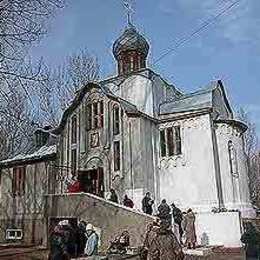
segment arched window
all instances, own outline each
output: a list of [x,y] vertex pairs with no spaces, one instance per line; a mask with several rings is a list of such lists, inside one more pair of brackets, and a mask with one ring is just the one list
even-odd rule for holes
[[100,101],[95,100],[86,105],[86,112],[87,130],[102,128],[104,125],[104,104],[103,100],[98,100]]
[[116,135],[120,133],[120,110],[118,105],[117,104],[113,106],[113,134]]
[[234,147],[233,142],[230,140],[228,143],[229,162],[230,164],[230,171],[232,175],[237,176],[238,174],[237,157],[236,151]]
[[72,118],[72,122],[71,135],[71,143],[73,144],[77,143],[77,117],[75,114]]

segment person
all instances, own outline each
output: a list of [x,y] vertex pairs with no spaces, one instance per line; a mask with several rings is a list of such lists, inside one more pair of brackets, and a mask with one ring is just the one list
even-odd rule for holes
[[245,224],[245,231],[242,236],[241,238],[241,242],[245,244],[247,259],[260,259],[260,233],[256,228],[251,222],[249,222]]
[[125,254],[127,251],[127,247],[129,247],[130,243],[130,236],[128,231],[126,229],[121,235],[116,237],[113,241],[110,242],[110,245],[107,251],[109,255],[110,254]]
[[132,208],[134,207],[134,204],[132,200],[126,195],[124,196],[123,205],[127,207]]
[[69,254],[68,254],[65,242],[65,240],[63,228],[63,223],[61,220],[55,227],[50,237],[50,252],[48,258],[48,260],[68,260],[69,258]]
[[79,180],[75,180],[75,181],[69,184],[67,189],[68,191],[66,192],[71,193],[78,193],[83,192],[83,189],[80,181]]
[[117,203],[119,203],[118,197],[114,189],[110,189],[110,194],[109,201]]
[[77,245],[76,232],[76,228],[72,227],[68,220],[63,220],[63,224],[64,238],[67,252],[70,257],[76,257],[77,255]]
[[78,225],[77,229],[77,233],[76,237],[77,237],[76,241],[77,245],[77,256],[83,256],[84,254],[84,250],[86,246],[87,238],[86,231],[86,227],[87,223],[85,221],[81,220]]
[[185,247],[186,245],[188,249],[192,249],[191,248],[195,249],[197,240],[196,238],[195,225],[195,215],[192,210],[193,209],[188,209],[187,213],[185,215],[183,222],[184,222],[183,225],[185,233],[186,240],[185,243]]
[[93,256],[97,255],[98,251],[98,246],[99,238],[97,234],[94,229],[93,225],[91,224],[87,224],[86,228],[87,240],[85,250],[85,252],[84,252],[86,256]]
[[181,241],[182,241],[182,237],[183,233],[182,225],[183,215],[181,210],[177,207],[176,207],[174,203],[171,204],[172,210],[172,216],[175,224],[176,223],[178,225],[180,240]]
[[144,246],[147,250],[147,260],[182,260],[184,259],[184,255],[182,251],[182,249],[177,239],[172,231],[164,225],[157,226],[151,225],[149,225],[147,230],[146,237],[144,242]]
[[171,225],[171,218],[170,211],[171,211],[170,207],[167,203],[165,199],[164,198],[158,208],[158,217],[159,217],[161,221],[161,225],[165,225],[166,228],[169,228]]
[[156,238],[157,240],[157,236],[159,229],[158,222],[153,221],[155,222],[151,223],[149,223],[146,228],[146,233],[144,241],[143,248],[141,255],[141,258],[147,260],[157,259],[155,258],[159,256],[159,254],[158,249],[154,246],[155,242]]
[[130,246],[130,236],[128,231],[126,230],[125,229],[119,238],[119,242],[120,246],[125,248]]
[[159,230],[157,238],[155,242],[156,248],[157,246],[159,253],[160,251],[159,259],[162,260],[182,260],[184,259],[184,255],[180,244],[171,229],[166,228],[165,226],[161,226]]
[[154,203],[154,201],[152,200],[150,192],[147,192],[145,196],[142,201],[142,208],[143,212],[147,214],[152,215],[153,211],[153,207],[152,207]]

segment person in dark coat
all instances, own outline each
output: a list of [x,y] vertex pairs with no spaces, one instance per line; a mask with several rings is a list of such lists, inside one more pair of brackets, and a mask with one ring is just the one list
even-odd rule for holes
[[77,245],[77,256],[83,256],[87,241],[86,229],[87,223],[84,221],[80,221],[80,222],[77,228],[77,237],[76,241]]
[[119,203],[118,197],[114,189],[110,189],[110,196],[109,201],[117,203]]
[[246,254],[249,260],[250,259],[260,259],[260,233],[253,224],[249,222],[250,223],[246,223],[245,227],[245,231],[242,236],[240,241],[246,245]]
[[147,214],[152,215],[153,211],[153,207],[152,207],[154,203],[154,202],[151,197],[150,192],[147,192],[145,196],[142,201],[142,208],[143,212]]
[[76,257],[77,255],[77,230],[74,228],[68,223],[69,224],[63,225],[64,235],[66,250],[68,253],[70,257]]
[[132,200],[126,195],[124,196],[123,205],[127,207],[132,208],[134,207],[134,204]]
[[69,254],[68,254],[65,240],[64,231],[62,225],[63,224],[61,220],[55,227],[53,232],[50,237],[50,252],[48,258],[48,260],[68,260],[69,258]]
[[171,204],[172,208],[172,216],[175,224],[176,223],[178,226],[179,228],[180,242],[183,234],[182,224],[183,218],[183,214],[181,210],[177,207],[176,207],[174,203]]
[[164,198],[158,208],[158,217],[160,218],[161,222],[161,226],[165,226],[166,229],[170,227],[171,225],[171,217],[170,213],[171,209],[169,205],[167,203],[165,199]]

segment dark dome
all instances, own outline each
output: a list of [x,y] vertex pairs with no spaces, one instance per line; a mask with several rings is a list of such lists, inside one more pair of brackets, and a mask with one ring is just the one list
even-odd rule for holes
[[131,25],[130,27],[126,28],[126,29],[122,35],[116,40],[113,46],[113,53],[116,59],[120,54],[120,53],[128,51],[137,51],[147,56],[148,54],[149,49],[149,45],[145,38],[140,34],[137,31],[135,27]]

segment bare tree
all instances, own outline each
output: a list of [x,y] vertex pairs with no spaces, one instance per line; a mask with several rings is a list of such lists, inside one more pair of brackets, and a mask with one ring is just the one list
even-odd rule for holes
[[19,89],[12,89],[12,91],[9,91],[7,100],[2,100],[1,104],[0,115],[0,134],[1,138],[0,147],[0,159],[4,159],[21,152],[26,153],[31,147],[32,134],[35,127],[33,121],[34,115],[32,114],[27,96]]
[[[42,64],[41,61],[33,67],[27,57],[27,53],[30,46],[34,43],[39,41],[46,32],[49,19],[54,14],[57,9],[62,7],[65,0],[0,0],[0,79],[1,89],[0,93],[3,96],[8,95],[9,91],[14,89],[21,88],[27,94],[29,93],[27,81],[38,80],[42,80],[41,75]],[[16,85],[9,83],[15,79]]]
[[248,128],[247,132],[244,135],[244,140],[246,159],[248,171],[248,179],[251,199],[254,205],[256,205],[260,208],[260,156],[258,142],[258,138],[256,132],[255,124],[251,121],[250,116],[250,114],[243,109],[241,108],[238,112],[239,119],[245,123],[247,124]]
[[77,91],[87,84],[87,83],[95,81],[99,79],[99,65],[96,57],[90,55],[85,48],[77,53],[71,55],[64,61],[63,65],[54,70],[50,69],[46,69],[46,75],[47,80],[40,82],[35,89],[36,90],[35,95],[37,99],[38,96],[39,110],[38,112],[40,117],[45,124],[48,124],[53,126],[57,125],[59,121],[64,110],[67,108],[74,97]]
[[2,141],[0,144],[0,159],[17,153],[21,151],[26,152],[27,148],[28,133],[30,133],[33,117],[31,109],[33,105],[33,101],[30,94],[33,81],[41,81],[46,80],[46,76],[42,72],[43,64],[41,60],[33,65],[27,55],[29,49],[32,44],[38,42],[47,31],[48,22],[58,8],[63,7],[65,0],[0,0],[0,124],[0,137]]

